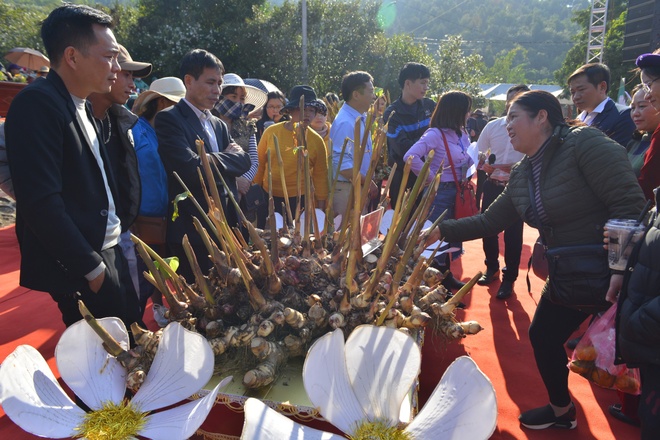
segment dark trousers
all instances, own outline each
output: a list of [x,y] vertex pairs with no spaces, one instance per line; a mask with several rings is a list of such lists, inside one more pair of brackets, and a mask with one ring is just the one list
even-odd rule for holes
[[[399,163],[392,177],[389,189],[390,204],[392,209],[394,209],[396,205],[401,185],[403,178],[403,173],[404,163]],[[410,171],[406,186],[407,189],[412,189],[416,181],[416,175]]]
[[144,327],[138,296],[131,279],[127,262],[119,245],[99,252],[106,265],[105,278],[101,287],[97,293],[92,292],[85,280],[81,285],[78,296],[75,292],[65,293],[59,293],[49,292],[52,298],[56,301],[61,312],[64,324],[68,327],[82,319],[78,305],[78,300],[82,300],[86,306],[95,318],[110,317],[116,317],[122,320],[128,330],[133,322],[137,322],[140,326]]
[[591,315],[574,309],[567,308],[553,303],[542,295],[529,329],[529,335],[537,366],[549,396],[550,403],[562,407],[571,404],[571,399],[568,389],[568,379],[569,371],[567,367],[568,359],[564,345],[573,332]]
[[650,364],[644,364],[639,367],[641,378],[641,396],[639,410],[639,417],[641,421],[641,440],[647,440],[658,439],[660,431],[660,365]]
[[483,186],[487,178],[486,172],[482,170],[477,170],[477,176],[476,195],[475,193],[476,201],[476,206],[479,211],[482,202]]
[[[266,203],[261,204],[257,209],[257,227],[261,229],[265,228],[269,213],[268,195],[266,192]],[[279,213],[283,216],[285,223],[288,222],[287,217],[285,201],[284,197],[273,196],[274,206],[275,212]],[[297,196],[289,197],[289,202],[292,216],[295,218],[297,206]],[[304,196],[301,196],[301,210],[305,207]]]
[[[520,219],[504,230],[504,241],[505,247],[504,258],[506,267],[503,271],[503,279],[514,283],[518,276],[523,240],[523,221]],[[485,257],[485,262],[487,269],[493,272],[499,270],[499,235],[482,238]],[[485,212],[488,208],[503,191],[504,187],[495,184],[489,180],[485,180],[483,188],[483,199],[481,212]]]

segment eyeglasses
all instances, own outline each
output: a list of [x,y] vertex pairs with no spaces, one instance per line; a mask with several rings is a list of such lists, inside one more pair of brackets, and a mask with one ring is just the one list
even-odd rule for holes
[[647,94],[651,93],[651,87],[653,83],[659,79],[660,79],[660,77],[658,77],[647,83],[642,82],[642,90]]

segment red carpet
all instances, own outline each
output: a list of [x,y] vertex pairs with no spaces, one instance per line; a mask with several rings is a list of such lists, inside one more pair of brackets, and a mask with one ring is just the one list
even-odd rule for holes
[[[585,440],[638,439],[640,430],[614,419],[607,414],[607,406],[618,401],[615,392],[592,385],[585,379],[575,374],[570,374],[570,387],[578,412],[578,427],[573,431],[555,430],[533,431],[521,429],[517,420],[521,411],[547,404],[547,396],[536,369],[527,332],[542,285],[541,281],[532,276],[532,295],[527,293],[524,277],[526,266],[516,284],[516,295],[507,301],[496,300],[497,282],[488,287],[476,286],[464,301],[469,308],[459,312],[459,319],[476,320],[486,329],[480,333],[448,346],[428,335],[425,341],[419,399],[424,403],[451,361],[462,354],[469,354],[493,383],[496,391],[499,409],[498,427],[491,439],[540,439]],[[0,361],[19,345],[28,344],[37,348],[55,371],[54,348],[64,328],[57,307],[47,294],[28,290],[18,286],[19,255],[13,227],[0,229]],[[452,269],[464,282],[484,267],[481,240],[465,243],[466,254],[452,265]],[[0,408],[0,439],[22,440],[39,438],[26,433],[12,423]],[[525,267],[537,235],[534,230],[526,229],[522,261]],[[151,312],[147,311],[145,317],[151,317]]]

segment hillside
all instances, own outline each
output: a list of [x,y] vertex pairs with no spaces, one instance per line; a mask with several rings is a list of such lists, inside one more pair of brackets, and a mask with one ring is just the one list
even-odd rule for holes
[[[395,6],[396,14],[391,26],[387,29],[388,33],[401,33],[412,34],[419,39],[425,38],[431,49],[440,44],[446,35],[461,34],[465,42],[463,49],[467,54],[476,52],[483,56],[486,66],[492,66],[495,58],[519,46],[527,51],[527,79],[533,82],[552,78],[553,72],[560,68],[566,53],[574,44],[571,38],[579,31],[578,27],[570,20],[574,11],[590,7],[588,0],[397,0]],[[516,57],[514,64],[526,62],[520,52]]]

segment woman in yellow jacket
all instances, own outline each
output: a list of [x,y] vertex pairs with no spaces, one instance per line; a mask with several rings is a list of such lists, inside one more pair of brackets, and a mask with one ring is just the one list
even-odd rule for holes
[[[301,85],[297,85],[290,91],[289,102],[280,112],[290,115],[290,120],[272,125],[265,130],[257,148],[259,163],[254,182],[260,185],[267,194],[269,178],[267,172],[268,165],[267,152],[271,151],[272,189],[276,211],[286,217],[283,205],[285,201],[285,195],[275,148],[274,137],[278,139],[279,146],[283,164],[285,185],[293,215],[297,205],[298,184],[302,195],[301,201],[302,209],[305,205],[305,182],[303,169],[298,175],[299,146],[298,137],[298,131],[302,129],[301,125],[309,127],[310,122],[321,109],[317,100],[316,94],[312,87]],[[315,197],[312,207],[324,209],[328,193],[328,179],[327,150],[323,140],[314,130],[307,128],[306,133],[306,141],[309,158],[311,179]],[[268,204],[263,204],[258,208],[257,217],[257,227],[264,228],[268,214]],[[299,104],[300,97],[304,97],[304,116],[300,113]]]

